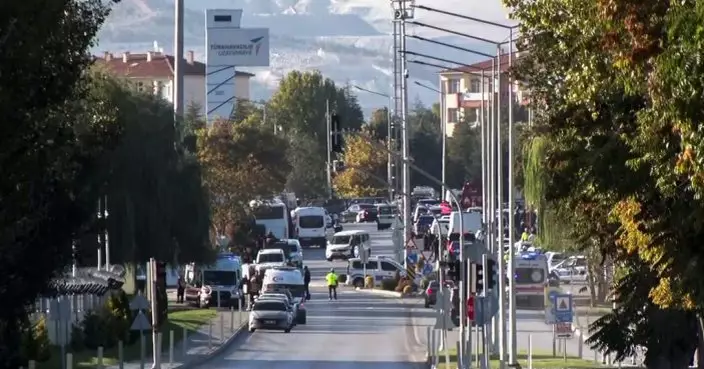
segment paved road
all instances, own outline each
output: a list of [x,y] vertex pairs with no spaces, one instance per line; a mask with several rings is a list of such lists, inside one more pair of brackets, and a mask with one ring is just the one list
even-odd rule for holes
[[[202,365],[198,369],[361,369],[420,369],[425,359],[425,350],[412,324],[413,319],[427,319],[430,311],[414,311],[405,300],[387,298],[343,288],[339,292],[339,301],[327,301],[327,290],[316,286],[312,290],[312,299],[305,304],[309,314],[307,324],[297,326],[289,333],[262,331],[244,334],[223,353]],[[347,262],[326,262],[323,249],[305,249],[304,254],[305,264],[309,266],[314,280],[322,281],[324,275],[332,265],[341,271],[346,269]],[[373,255],[393,255],[390,231],[377,232],[373,225],[357,225],[345,224],[345,229],[364,229],[370,231]]]

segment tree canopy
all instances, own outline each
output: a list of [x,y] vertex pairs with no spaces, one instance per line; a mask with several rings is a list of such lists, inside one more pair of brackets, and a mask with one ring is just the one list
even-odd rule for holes
[[384,196],[389,189],[381,180],[385,182],[387,153],[377,147],[384,146],[384,142],[376,140],[366,133],[345,136],[345,146],[342,160],[346,168],[341,172],[336,174],[333,180],[333,186],[335,191],[339,196],[348,198],[353,197]]
[[278,88],[267,105],[267,125],[280,127],[280,132],[289,142],[288,158],[291,169],[287,182],[287,188],[303,197],[316,198],[327,196],[326,170],[327,144],[326,102],[329,104],[330,112],[339,115],[342,129],[356,131],[362,127],[364,116],[355,96],[352,92],[350,86],[338,87],[331,79],[325,78],[319,71],[309,72],[294,71],[287,74],[281,81]]
[[[613,1],[609,2],[506,0],[521,24],[521,48],[531,50],[521,61],[517,73],[529,84],[537,115],[533,138],[543,140],[545,146],[540,168],[545,206],[558,213],[570,215],[572,237],[583,247],[597,248],[605,258],[611,258],[622,272],[614,275],[614,287],[620,307],[593,326],[597,331],[591,342],[623,356],[632,352],[634,345],[646,346],[646,365],[650,367],[686,367],[696,344],[696,317],[704,302],[704,282],[699,271],[704,251],[699,245],[702,235],[702,168],[698,154],[704,147],[704,140],[700,129],[703,99],[701,56],[702,34],[696,31],[704,19],[704,5],[698,1],[668,2]],[[654,327],[671,323],[680,328],[663,331]]]
[[286,157],[287,144],[286,140],[258,122],[245,121],[241,123],[235,123],[228,121],[216,121],[210,127],[198,130],[198,143],[197,154],[204,171],[203,182],[210,195],[210,206],[212,211],[214,236],[224,234],[226,225],[244,220],[251,200],[262,198],[269,198],[283,190],[290,168],[289,163]]

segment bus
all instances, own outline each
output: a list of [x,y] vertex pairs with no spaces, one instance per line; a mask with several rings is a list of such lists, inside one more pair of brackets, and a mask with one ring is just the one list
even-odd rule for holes
[[256,201],[249,202],[252,209],[256,224],[265,227],[267,235],[270,232],[279,239],[287,239],[291,238],[291,225],[290,213],[286,205],[282,202],[270,202]]

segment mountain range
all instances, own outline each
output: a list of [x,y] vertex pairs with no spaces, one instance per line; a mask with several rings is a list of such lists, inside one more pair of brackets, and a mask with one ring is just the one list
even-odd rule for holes
[[[388,2],[376,0],[222,0],[192,1],[186,0],[185,21],[185,49],[194,51],[197,60],[204,60],[205,28],[204,9],[209,8],[243,8],[242,27],[269,27],[271,40],[270,67],[245,69],[255,74],[251,89],[252,99],[267,99],[276,88],[281,77],[291,70],[318,70],[339,84],[347,83],[385,94],[392,91],[392,63],[391,8]],[[96,55],[106,51],[117,53],[125,51],[142,52],[153,49],[155,42],[168,53],[173,53],[174,0],[124,0],[116,6],[98,36],[99,42],[93,51]],[[417,10],[415,18],[420,22],[503,42],[508,34],[503,31],[431,12]],[[477,7],[460,0],[436,0],[431,3],[425,5],[507,24],[505,12],[498,1],[492,6]],[[437,93],[414,85],[415,80],[435,87],[438,83],[437,68],[409,64],[409,96],[428,105],[437,101]],[[407,50],[470,64],[483,58],[473,54],[408,37]],[[453,35],[445,35],[426,27],[408,26],[408,34],[414,35],[486,53],[493,54],[494,46]],[[359,91],[359,100],[367,115],[374,108],[388,105],[388,100],[380,96]],[[448,66],[454,65],[416,57],[411,58]]]

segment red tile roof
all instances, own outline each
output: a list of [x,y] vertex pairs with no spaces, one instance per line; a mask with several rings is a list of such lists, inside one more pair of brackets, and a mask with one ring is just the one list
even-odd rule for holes
[[[439,73],[475,73],[480,72],[483,70],[491,72],[492,68],[492,62],[496,59],[488,59],[466,66],[448,69],[442,71]],[[507,53],[500,56],[500,71],[504,72],[508,71],[509,63],[509,54]],[[515,63],[521,57],[517,52],[513,52],[513,58],[512,63]]]
[[[157,52],[150,52],[148,53],[138,54],[124,53],[123,55],[115,56],[106,52],[103,57],[95,57],[95,61],[97,65],[104,65],[116,74],[124,77],[133,78],[161,78],[166,79],[173,78],[174,70],[174,56],[168,55]],[[192,52],[188,52],[187,58],[184,61],[184,75],[205,76],[206,72],[206,68],[205,64],[194,60]],[[252,77],[255,75],[247,72],[236,71],[236,76]]]

